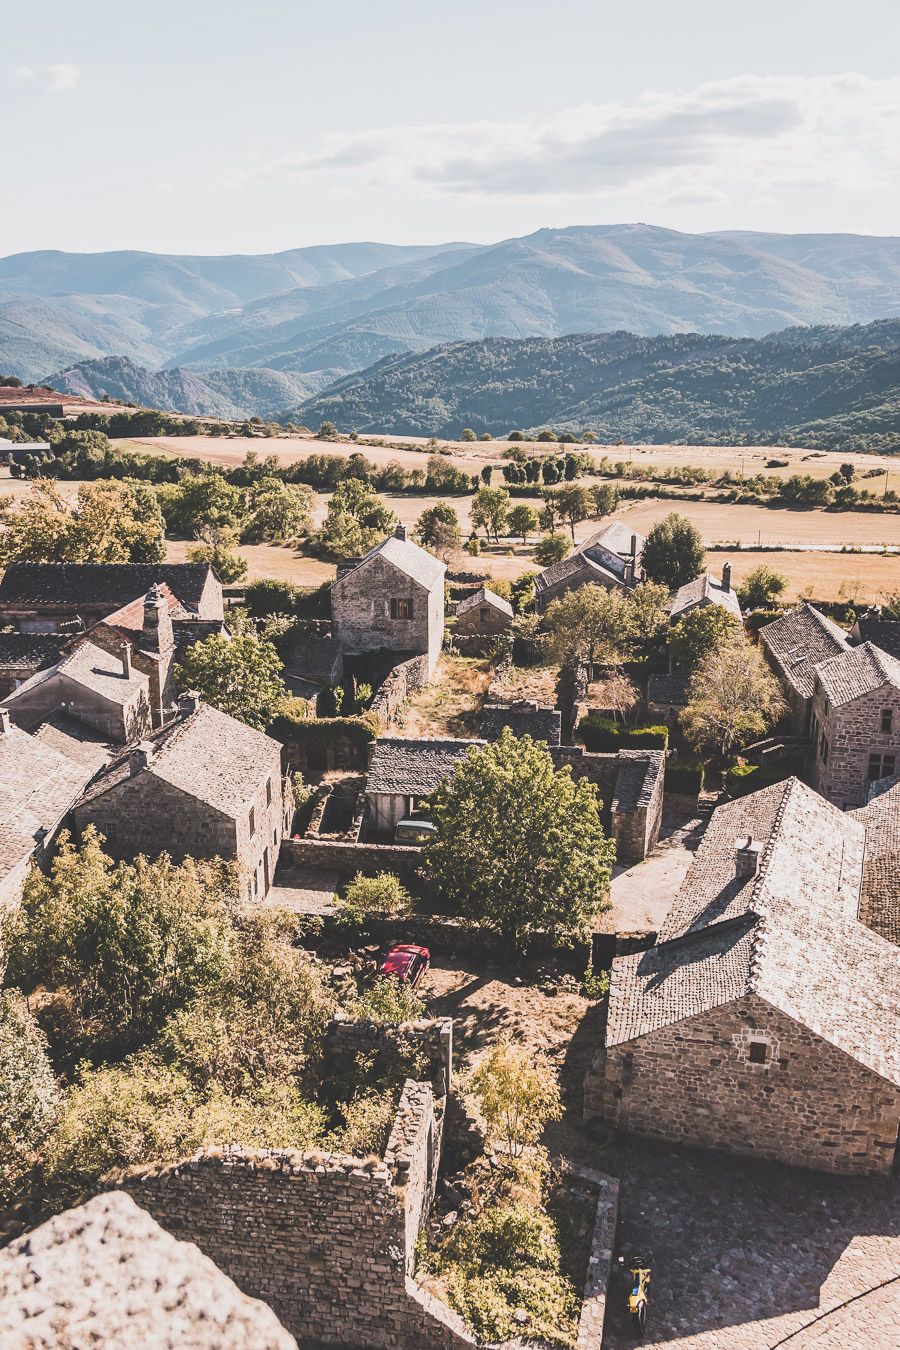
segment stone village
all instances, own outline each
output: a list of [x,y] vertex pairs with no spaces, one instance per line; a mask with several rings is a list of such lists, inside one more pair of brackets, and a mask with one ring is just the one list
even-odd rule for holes
[[[547,1130],[549,1154],[587,1198],[581,1297],[570,1344],[581,1350],[630,1344],[618,1258],[633,1243],[654,1245],[661,1309],[651,1341],[676,1347],[823,1345],[806,1326],[896,1277],[900,1156],[900,620],[871,611],[849,628],[805,602],[744,635],[777,680],[784,711],[714,786],[674,747],[692,685],[666,637],[692,613],[721,610],[741,632],[745,621],[727,562],[671,591],[661,658],[630,671],[638,699],[627,733],[600,660],[557,663],[556,686],[534,679],[540,626],[563,600],[589,586],[628,600],[641,587],[644,539],[615,518],[567,557],[536,575],[531,630],[484,578],[448,578],[446,564],[397,529],[363,557],[339,567],[325,619],[308,620],[279,645],[292,710],[259,729],[219,709],[179,678],[179,667],[210,637],[232,640],[242,596],[225,592],[209,564],[9,564],[0,583],[0,907],[14,915],[33,869],[49,870],[61,838],[98,831],[109,859],[223,860],[233,866],[241,905],[252,911],[283,905],[338,980],[367,979],[386,947],[398,942],[428,947],[424,1016],[402,1026],[336,1014],[325,1030],[323,1080],[401,1037],[416,1050],[417,1076],[404,1078],[381,1152],[249,1148],[233,1137],[216,1138],[190,1156],[148,1158],[0,1250],[0,1344],[25,1346],[60,1302],[105,1344],[116,1344],[117,1260],[132,1319],[171,1317],[197,1304],[211,1339],[186,1344],[453,1349],[488,1343],[428,1277],[422,1244],[466,1224],[465,1166],[498,1166],[497,1149],[464,1088],[492,1036],[489,1019],[447,975],[459,969],[495,992],[490,1015],[516,1038],[512,1006],[549,1025],[563,1006],[577,1009],[554,1051],[563,1070],[565,1122]],[[551,765],[600,798],[604,833],[615,845],[611,907],[573,953],[536,937],[526,962],[509,961],[495,935],[430,902],[418,880],[436,832],[433,805],[481,751],[529,738]],[[353,877],[395,876],[415,897],[409,912],[365,915],[359,930],[343,922],[341,895]],[[719,1257],[703,1242],[707,1220],[721,1247],[749,1263],[728,1316],[683,1295]],[[425,717],[451,667],[483,671],[482,688],[453,725]],[[843,1345],[896,1347],[898,1324],[886,1301]],[[843,1228],[823,1238],[818,1196],[832,1196]],[[747,1256],[750,1206],[770,1255]],[[516,1344],[529,1345],[529,1313],[516,1309]]]

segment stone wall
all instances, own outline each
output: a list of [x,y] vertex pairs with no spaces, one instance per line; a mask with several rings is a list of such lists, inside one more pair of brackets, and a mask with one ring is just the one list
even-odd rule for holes
[[588,1262],[588,1268],[577,1338],[577,1350],[601,1350],[608,1288],[618,1214],[619,1184],[615,1178],[595,1173],[599,1196]]
[[[442,576],[429,589],[378,553],[338,578],[331,589],[332,624],[334,636],[342,651],[352,654],[385,648],[426,655],[429,670],[433,669],[439,655],[444,633],[444,589]],[[411,610],[411,619],[391,618],[391,606],[399,601],[406,602]]]
[[[663,752],[619,750],[617,757],[620,765],[611,807],[611,823],[619,860],[631,862],[643,860],[654,847],[659,837],[662,819],[665,757]],[[632,778],[639,778],[639,782],[632,782]]]
[[398,665],[392,670],[376,693],[370,709],[384,726],[392,722],[395,714],[412,693],[425,687],[429,678],[429,665],[427,656],[417,656]]
[[410,880],[421,863],[421,849],[416,846],[389,845],[306,837],[286,839],[282,842],[280,862],[293,868],[309,868],[314,870],[331,871],[352,875],[358,872],[371,876],[384,871],[395,872],[401,879]]
[[[798,1166],[848,1173],[890,1172],[900,1118],[900,1091],[804,1027],[781,1014],[754,994],[735,1002],[599,1052],[585,1079],[585,1116],[601,1116],[618,1127],[668,1140],[774,1159]],[[748,1059],[751,1034],[769,1046],[765,1064]]]

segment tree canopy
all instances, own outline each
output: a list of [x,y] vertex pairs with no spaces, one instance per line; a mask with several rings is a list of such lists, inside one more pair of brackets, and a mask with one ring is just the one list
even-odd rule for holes
[[54,483],[46,479],[35,479],[27,495],[14,504],[7,503],[0,513],[5,528],[0,532],[0,561],[105,563],[161,561],[165,555],[163,520],[153,490],[142,484],[107,481],[81,484],[75,502],[71,506]]
[[329,503],[327,516],[316,537],[319,548],[326,553],[339,558],[357,557],[369,551],[392,531],[397,518],[376,493],[361,479],[347,477],[338,484]]
[[699,532],[691,522],[678,513],[671,513],[652,527],[647,536],[642,554],[641,561],[646,579],[666,585],[671,590],[675,590],[701,575],[705,562],[705,551]]
[[181,690],[196,690],[214,707],[260,730],[269,726],[288,691],[282,679],[283,663],[271,642],[247,631],[231,637],[215,634],[189,648],[175,669],[176,682]]
[[699,750],[718,753],[723,757],[770,730],[786,709],[779,685],[758,648],[749,644],[741,632],[736,632],[714,646],[700,663],[691,680],[688,693],[689,702],[681,716],[682,726],[689,741]]
[[693,671],[712,650],[733,634],[742,636],[741,626],[734,614],[717,604],[709,604],[689,610],[672,628],[669,635],[669,648],[672,662],[686,672]]

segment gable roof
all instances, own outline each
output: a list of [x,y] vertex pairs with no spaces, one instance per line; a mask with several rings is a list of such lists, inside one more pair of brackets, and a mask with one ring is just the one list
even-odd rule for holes
[[[717,809],[664,924],[655,948],[613,961],[607,1041],[611,1046],[749,995],[755,995],[887,1080],[900,1085],[900,1039],[897,1020],[900,1003],[900,951],[857,920],[863,868],[864,829],[797,779],[789,779]],[[757,874],[746,877],[735,875],[735,843],[749,835],[762,847]]]
[[858,633],[860,642],[870,642],[894,657],[900,659],[900,619],[889,619],[875,615],[863,614],[858,618],[853,633]]
[[[102,625],[107,628],[116,629],[124,639],[136,642],[143,632],[146,595],[139,595],[101,620]],[[180,620],[187,621],[195,617],[192,611],[188,611],[166,583],[160,583],[156,588],[163,598],[173,623]]]
[[8,695],[5,702],[12,708],[25,695],[55,677],[63,677],[98,695],[107,701],[124,707],[142,690],[149,687],[149,677],[132,666],[130,674],[125,676],[122,659],[89,641],[85,641],[65,655],[53,665],[36,673]]
[[831,705],[840,706],[888,685],[900,690],[900,661],[884,652],[869,641],[815,665],[815,673]]
[[379,557],[401,571],[427,590],[442,584],[447,566],[437,558],[407,538],[392,534],[365,554],[356,565],[343,574],[335,581],[334,586],[339,587],[374,559]]
[[514,612],[511,604],[505,599],[486,587],[481,587],[472,594],[459,602],[456,612],[458,617],[481,605],[489,605],[501,613],[511,618]]
[[0,668],[11,671],[20,670],[33,672],[43,664],[55,662],[59,657],[62,646],[68,639],[62,635],[9,632],[0,634]]
[[[535,590],[538,594],[578,575],[582,575],[586,584],[595,579],[600,585],[609,579],[621,586],[623,579],[625,562],[632,557],[632,538],[636,540],[637,559],[640,558],[646,540],[621,521],[613,520],[583,542],[566,558],[549,566],[535,576]],[[621,565],[604,565],[603,559],[604,553],[620,560]]]
[[207,582],[213,574],[209,563],[134,563],[94,564],[13,562],[7,566],[0,583],[0,608],[35,607],[56,605],[89,606],[108,605],[112,611],[143,595],[156,583],[165,583],[182,604],[194,610],[198,610]]
[[473,747],[481,747],[486,743],[482,740],[381,738],[374,743],[366,783],[366,793],[417,796],[429,796],[453,773],[458,761],[465,757]]
[[72,806],[92,772],[91,768],[74,762],[40,740],[13,725],[0,734],[0,877],[4,876],[35,849],[39,829],[52,830]]
[[871,784],[868,804],[849,813],[865,828],[865,848],[862,890],[859,909],[859,920],[900,947],[900,777]]
[[684,613],[694,608],[712,603],[717,604],[725,609],[738,619],[742,618],[738,596],[732,587],[725,591],[721,579],[717,580],[708,573],[704,574],[679,588],[673,599],[670,612],[671,621],[675,621]]
[[[169,724],[144,738],[140,745],[127,746],[91,783],[77,804],[84,806],[138,773],[146,774],[166,782],[184,793],[229,816],[243,815],[270,771],[273,755],[281,750],[280,743],[205,703],[201,703],[196,711]],[[147,768],[139,767],[138,758],[144,746],[153,753]]]
[[800,606],[760,629],[759,634],[761,640],[787,681],[802,697],[811,698],[815,686],[815,667],[820,663],[849,649],[849,638],[847,633],[810,604],[804,602]]

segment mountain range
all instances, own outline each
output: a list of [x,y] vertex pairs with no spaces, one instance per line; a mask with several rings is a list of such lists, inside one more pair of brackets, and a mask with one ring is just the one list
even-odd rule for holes
[[[164,369],[173,398],[180,380],[191,398],[186,370],[211,378],[210,398],[225,398],[243,414],[273,411],[271,399],[297,396],[262,375],[259,396],[243,372],[251,370],[312,378],[315,385],[368,367],[386,357],[422,352],[438,344],[627,330],[641,338],[692,332],[752,338],[794,325],[849,325],[900,316],[900,239],[854,235],[782,235],[736,232],[691,235],[640,224],[554,228],[484,246],[457,242],[424,247],[353,243],[257,256],[203,257],[124,252],[91,254],[27,253],[0,259],[0,371],[35,381],[79,368],[82,379],[103,380],[103,371],[85,372],[82,363],[122,356],[152,374]],[[238,372],[234,396],[222,386],[222,372]]]
[[646,338],[625,332],[520,340],[494,338],[475,343],[444,344],[425,353],[387,357],[367,371],[340,379],[301,405],[293,416],[312,426],[327,418],[344,431],[391,431],[397,434],[458,436],[465,427],[499,436],[513,429],[563,428],[594,431],[602,442],[622,441],[707,443],[778,442],[900,452],[900,320],[884,320],[864,326],[793,328],[761,338],[733,338],[692,333]]

